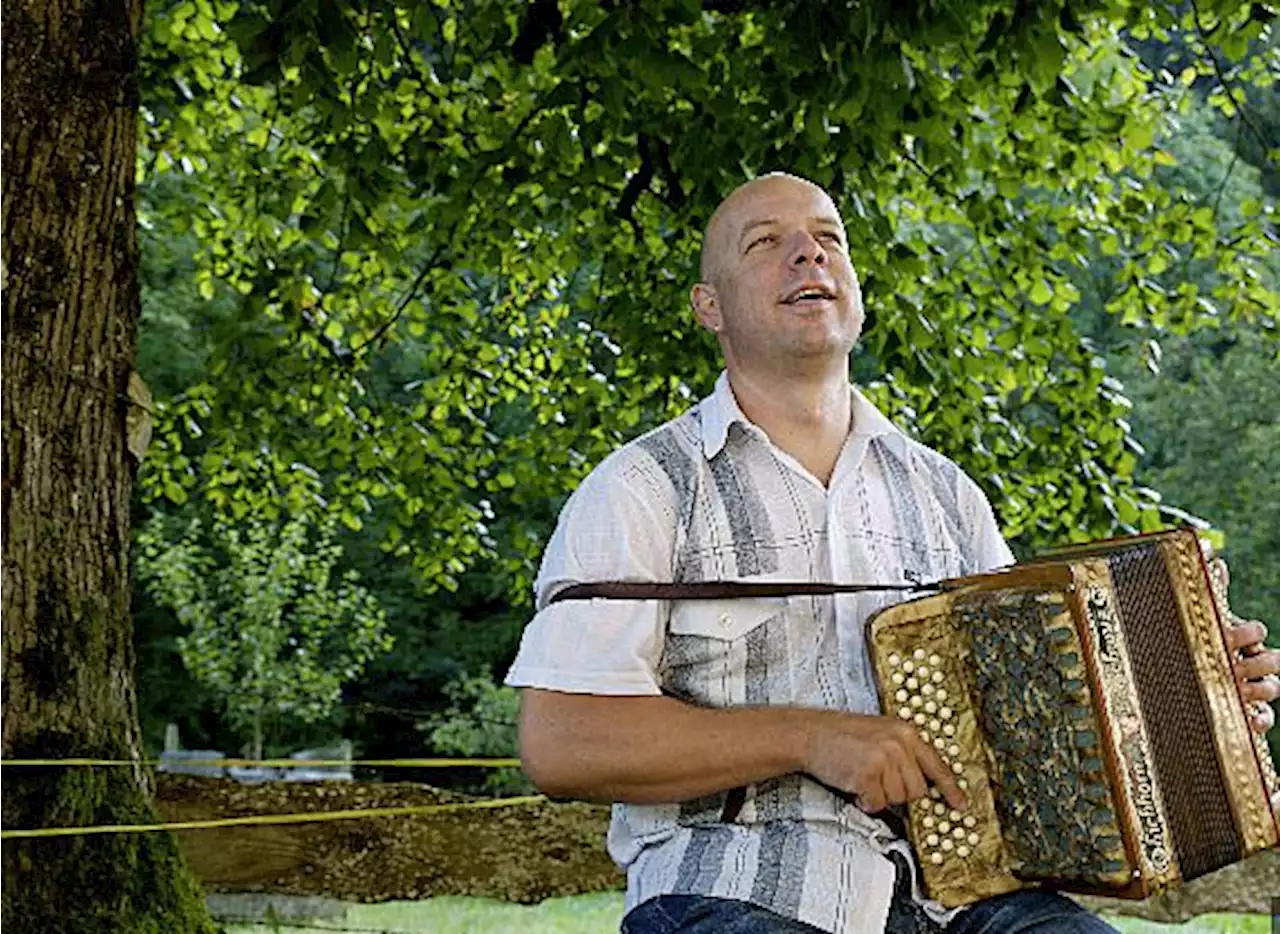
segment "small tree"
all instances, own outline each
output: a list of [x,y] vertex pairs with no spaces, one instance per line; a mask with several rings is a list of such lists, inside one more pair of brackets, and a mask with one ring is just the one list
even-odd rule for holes
[[351,570],[336,576],[335,567],[342,554],[331,523],[316,528],[306,517],[292,517],[278,523],[249,518],[236,525],[217,520],[206,535],[202,522],[194,519],[176,541],[169,536],[169,523],[157,516],[139,533],[139,573],[156,602],[172,609],[189,630],[178,642],[183,661],[192,676],[220,699],[234,728],[248,737],[252,757],[262,758],[265,719],[316,723],[330,716],[340,699],[342,684],[360,675],[367,662],[392,646],[384,611]]

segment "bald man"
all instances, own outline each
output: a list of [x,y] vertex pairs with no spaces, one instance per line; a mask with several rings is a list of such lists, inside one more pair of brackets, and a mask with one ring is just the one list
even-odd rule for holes
[[822,188],[791,175],[770,175],[738,188],[718,207],[704,235],[701,279],[690,295],[698,321],[717,335],[726,366],[712,394],[685,414],[624,446],[597,467],[568,501],[545,553],[536,588],[537,607],[506,683],[522,688],[521,752],[525,770],[546,793],[615,803],[609,849],[628,875],[624,932],[828,932],[870,934],[948,930],[968,934],[1021,931],[1097,934],[1114,930],[1061,896],[1027,891],[987,902],[957,915],[919,897],[912,853],[885,808],[922,797],[933,782],[956,810],[967,806],[964,792],[910,725],[881,715],[863,637],[864,620],[894,597],[882,593],[769,600],[548,602],[567,585],[603,581],[799,580],[897,582],[971,575],[1013,562],[983,493],[955,464],[900,432],[849,381],[848,359],[863,324],[861,295],[839,212]]

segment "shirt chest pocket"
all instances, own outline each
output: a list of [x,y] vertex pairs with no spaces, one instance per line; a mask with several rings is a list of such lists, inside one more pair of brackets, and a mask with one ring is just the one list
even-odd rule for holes
[[786,600],[750,598],[719,601],[690,601],[673,605],[663,657],[663,687],[669,693],[696,703],[713,706],[731,706],[765,701],[753,687],[762,687],[765,673],[785,663],[786,642],[785,629]]

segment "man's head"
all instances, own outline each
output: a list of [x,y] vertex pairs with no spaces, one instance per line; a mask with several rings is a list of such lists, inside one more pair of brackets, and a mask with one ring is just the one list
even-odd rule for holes
[[728,366],[786,370],[817,358],[847,356],[860,334],[863,314],[859,284],[851,264],[843,224],[829,196],[819,186],[795,176],[772,173],[742,185],[721,202],[707,226],[702,249],[701,280],[690,296],[699,321],[718,335]]

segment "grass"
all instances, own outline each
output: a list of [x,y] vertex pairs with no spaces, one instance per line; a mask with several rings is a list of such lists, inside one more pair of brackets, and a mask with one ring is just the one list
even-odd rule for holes
[[[414,902],[394,902],[377,905],[351,905],[344,920],[307,922],[305,926],[258,924],[236,924],[227,926],[228,934],[313,934],[317,931],[354,931],[363,934],[488,934],[492,932],[517,931],[521,934],[617,934],[622,911],[622,896],[615,892],[548,900],[536,906],[521,906],[480,898],[444,897]],[[1166,925],[1129,917],[1107,918],[1124,934],[1271,934],[1271,919],[1263,915],[1206,915],[1181,925]]]

